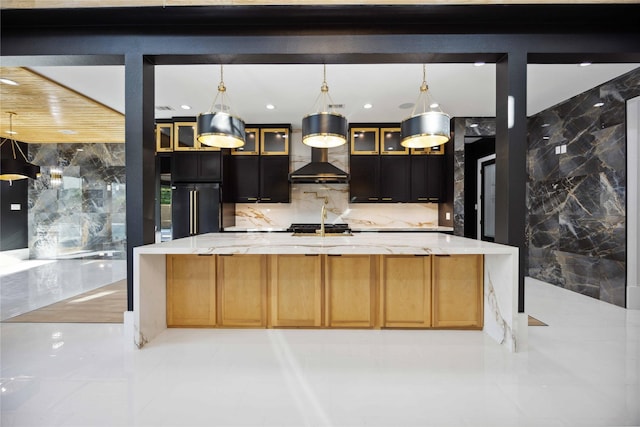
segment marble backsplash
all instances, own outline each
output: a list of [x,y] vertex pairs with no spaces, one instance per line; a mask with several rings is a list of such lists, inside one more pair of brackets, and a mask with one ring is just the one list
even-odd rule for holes
[[[382,229],[386,228],[403,229],[407,228],[428,229],[438,227],[438,205],[406,203],[398,204],[349,204],[349,184],[291,184],[291,204],[265,203],[236,204],[236,229],[279,229],[288,227],[292,223],[319,223],[321,208],[326,199],[327,216],[326,223],[348,223],[352,228],[365,229]],[[295,170],[310,162],[311,148],[301,143],[301,130],[293,129],[290,148],[291,159],[290,172]],[[329,162],[345,171],[349,170],[348,152],[349,146],[345,145],[328,150]]]
[[94,143],[89,144],[29,144],[29,155],[33,162],[41,166],[41,177],[37,180],[30,180],[28,195],[29,210],[28,214],[30,259],[106,256],[121,259],[126,257],[126,199],[125,144]]
[[[528,275],[535,278],[620,306],[625,306],[626,278],[626,163],[625,100],[640,95],[640,69],[636,69],[620,77],[581,94],[531,117],[528,123],[528,155],[527,214]],[[566,153],[557,154],[556,150],[564,145]],[[604,102],[603,107],[593,107],[598,102]]]

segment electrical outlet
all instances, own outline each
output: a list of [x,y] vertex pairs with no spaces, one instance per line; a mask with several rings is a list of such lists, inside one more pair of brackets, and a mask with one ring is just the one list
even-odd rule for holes
[[450,220],[451,219],[451,215],[450,212],[446,212],[445,214],[445,218],[446,220]]

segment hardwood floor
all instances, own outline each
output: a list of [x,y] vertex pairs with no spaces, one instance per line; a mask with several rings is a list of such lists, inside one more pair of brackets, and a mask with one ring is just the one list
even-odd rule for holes
[[4,320],[4,322],[47,323],[123,323],[123,314],[127,307],[126,280],[121,280],[93,290],[41,308]]

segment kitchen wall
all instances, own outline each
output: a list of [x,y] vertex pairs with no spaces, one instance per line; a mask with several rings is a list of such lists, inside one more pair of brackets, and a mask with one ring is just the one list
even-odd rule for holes
[[106,256],[122,259],[126,258],[125,144],[92,143],[88,144],[29,144],[29,154],[33,162],[41,166],[42,176],[37,180],[30,180],[28,194],[29,211],[28,215],[30,259]]
[[[528,157],[527,211],[528,275],[535,278],[620,306],[625,306],[626,272],[626,157],[625,100],[640,95],[640,68],[532,116],[528,122]],[[605,103],[600,107],[593,107],[598,102]]]
[[[321,207],[327,197],[327,223],[348,223],[352,228],[365,229],[378,229],[393,228],[400,229],[411,228],[426,229],[438,227],[438,205],[406,203],[400,204],[349,204],[349,184],[292,184],[290,204],[279,204],[257,203],[236,205],[236,228],[263,229],[275,229],[286,228],[292,223],[319,223]],[[310,162],[311,148],[301,143],[301,129],[293,129],[290,148],[291,157],[290,172],[297,169]],[[348,171],[348,143],[340,147],[329,149],[329,161],[340,169]]]

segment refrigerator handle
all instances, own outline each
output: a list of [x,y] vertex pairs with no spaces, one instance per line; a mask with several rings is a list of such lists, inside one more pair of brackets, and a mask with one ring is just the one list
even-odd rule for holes
[[194,190],[194,210],[193,208],[194,214],[194,234],[198,234],[198,219],[199,221],[198,214],[198,202],[199,194],[198,190]]
[[190,189],[189,194],[189,231],[190,235],[193,235],[193,195],[194,191]]

